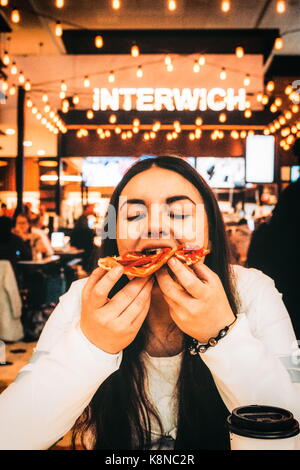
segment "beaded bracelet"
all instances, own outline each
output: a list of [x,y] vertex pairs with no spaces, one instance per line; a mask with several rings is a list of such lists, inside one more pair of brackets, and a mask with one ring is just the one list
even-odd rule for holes
[[200,353],[205,353],[209,347],[213,347],[217,345],[220,339],[221,339],[226,336],[229,329],[235,322],[237,319],[236,317],[235,320],[230,324],[221,329],[216,337],[214,337],[210,338],[206,344],[202,344],[197,340],[193,338],[192,341],[193,344],[189,346],[189,351],[191,355],[196,355]]

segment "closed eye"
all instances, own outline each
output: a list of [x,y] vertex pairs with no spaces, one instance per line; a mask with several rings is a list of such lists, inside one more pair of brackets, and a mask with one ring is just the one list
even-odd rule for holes
[[129,216],[128,215],[127,220],[130,221],[136,220],[136,221],[141,219],[146,215],[143,213],[139,214],[138,214],[134,216]]
[[169,217],[173,219],[184,219],[191,216],[189,215],[191,214],[179,214],[169,213]]

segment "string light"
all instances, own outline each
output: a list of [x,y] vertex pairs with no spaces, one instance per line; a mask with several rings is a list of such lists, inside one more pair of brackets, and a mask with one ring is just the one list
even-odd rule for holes
[[143,72],[142,67],[143,66],[139,65],[136,72],[136,76],[139,78],[142,78],[143,76]]
[[280,14],[284,13],[286,10],[286,4],[285,0],[277,0],[276,7],[276,12]]
[[57,21],[55,27],[55,34],[57,37],[61,37],[63,33],[63,31],[62,26],[60,21]]
[[189,140],[194,141],[195,139],[195,134],[192,132],[190,132],[189,135]]
[[280,116],[279,119],[279,123],[282,125],[286,124],[286,118],[285,120],[284,116]]
[[15,95],[16,91],[16,86],[13,84],[9,89],[9,95],[11,95],[11,96]]
[[153,128],[152,128],[154,132],[156,132],[160,130],[161,124],[159,121],[156,121],[153,126]]
[[12,75],[16,75],[18,70],[17,69],[16,63],[14,62],[13,61],[12,66],[10,71]]
[[240,132],[240,137],[243,139],[247,137],[247,132],[244,130]]
[[222,0],[221,5],[221,10],[226,13],[230,10],[230,0]]
[[43,119],[42,118],[42,115],[39,111],[36,115],[36,119],[39,120]]
[[201,117],[197,117],[195,120],[196,127],[197,126],[201,126],[203,123],[203,119]]
[[16,24],[19,23],[21,18],[20,19],[20,14],[19,10],[15,9],[13,9],[11,13],[11,21]]
[[171,63],[166,66],[168,67],[166,67],[168,72],[172,72],[174,69],[174,67],[172,63]]
[[140,53],[139,49],[137,45],[133,45],[132,47],[131,45],[131,56],[135,58],[139,56],[140,54]]
[[202,130],[200,129],[196,129],[195,132],[195,137],[196,139],[200,139],[202,135]]
[[241,58],[244,57],[244,51],[243,47],[239,46],[237,48],[236,46],[235,53],[235,54],[237,58]]
[[4,51],[4,55],[2,59],[3,64],[7,66],[8,66],[10,62],[10,58],[7,51]]
[[281,50],[283,47],[283,41],[282,37],[277,37],[275,40],[274,46],[275,50]]
[[45,113],[49,113],[51,108],[50,109],[50,105],[48,104],[44,106],[44,109]]
[[295,104],[293,105],[292,105],[291,109],[293,113],[298,113],[300,108],[299,109],[299,105]]
[[244,117],[246,118],[250,118],[252,115],[252,111],[250,109],[246,109],[244,113]]
[[48,95],[47,94],[43,94],[42,99],[43,102],[46,103],[48,102]]
[[115,10],[119,10],[121,6],[121,4],[120,0],[112,0],[112,8]]
[[175,0],[168,0],[167,4],[169,12],[170,11],[175,11],[177,9],[177,5]]
[[79,99],[78,95],[74,95],[72,99],[73,104],[75,105],[79,104]]
[[64,0],[55,0],[55,6],[58,8],[63,8],[64,6]]
[[31,108],[32,114],[36,115],[34,114],[37,114],[38,110],[36,106],[34,106]]
[[89,76],[85,76],[83,82],[84,89],[85,88],[89,88],[90,86],[90,81],[88,77]]
[[139,127],[140,123],[140,120],[136,118],[135,118],[132,123],[133,126],[135,127]]
[[101,35],[97,35],[95,38],[95,47],[98,48],[102,48],[104,44],[103,37]]
[[274,104],[278,107],[280,107],[282,104],[282,99],[279,97],[277,97],[274,102]]
[[31,89],[31,84],[29,80],[28,79],[25,83],[24,87],[26,91],[30,91]]
[[193,66],[193,71],[194,73],[198,73],[200,70],[200,66],[198,61],[196,59]]
[[133,127],[132,130],[133,133],[136,134],[139,132],[139,127]]
[[245,87],[250,85],[250,81],[251,82],[249,74],[246,74],[245,78],[244,79],[243,83]]
[[231,131],[230,135],[233,139],[237,140],[239,138],[239,134],[236,130],[232,130],[234,131]]
[[108,78],[108,82],[111,83],[115,82],[115,75],[113,71],[112,70],[109,74]]
[[267,105],[269,102],[269,97],[267,95],[263,95],[262,99],[261,101],[263,105]]
[[266,90],[269,92],[273,92],[275,88],[275,84],[274,81],[269,81],[266,86]]
[[2,84],[2,88],[3,92],[6,92],[8,90],[9,86],[7,81],[4,81]]
[[4,7],[8,6],[8,0],[1,0],[0,4],[3,8]]
[[172,60],[171,56],[167,55],[164,60],[166,66],[172,64]]
[[66,93],[63,91],[62,90],[59,94],[59,98],[62,100],[66,97]]
[[221,80],[226,80],[227,76],[226,69],[223,67],[220,73],[220,76],[219,76]]
[[66,92],[67,90],[67,85],[63,79],[61,82],[61,91]]
[[286,111],[284,114],[285,118],[288,120],[292,118],[292,112],[290,111]]

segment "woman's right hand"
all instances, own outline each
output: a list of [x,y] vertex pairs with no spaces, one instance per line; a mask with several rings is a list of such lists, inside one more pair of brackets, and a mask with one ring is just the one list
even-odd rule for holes
[[150,305],[152,285],[154,281],[150,277],[142,278],[138,278],[131,281],[111,299],[107,298],[109,293],[115,284],[121,277],[123,273],[123,267],[118,266],[108,271],[98,267],[90,276],[82,292],[82,306],[80,326],[82,331],[89,341],[102,350],[108,353],[113,354],[118,353],[130,344],[134,339],[142,325],[147,315]]

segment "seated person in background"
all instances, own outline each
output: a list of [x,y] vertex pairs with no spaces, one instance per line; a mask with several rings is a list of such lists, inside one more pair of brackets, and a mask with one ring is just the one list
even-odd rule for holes
[[15,225],[12,231],[14,234],[19,236],[24,242],[31,251],[33,259],[37,254],[45,255],[49,254],[48,253],[48,248],[45,244],[40,234],[35,232],[31,227],[30,221],[28,217],[25,213],[20,213],[15,220]]
[[9,218],[1,215],[0,220],[0,259],[5,259],[10,261],[15,270],[17,261],[18,260],[32,260],[32,255],[30,246],[26,243],[25,243],[21,237],[13,233],[12,234],[13,221]]
[[229,242],[231,258],[231,261],[233,264],[246,265],[247,255],[251,237],[251,233],[246,219],[240,219],[238,223],[233,226],[229,225],[227,228],[227,233]]
[[70,242],[72,246],[80,249],[84,249],[85,252],[83,256],[83,269],[88,272],[90,269],[90,261],[94,246],[93,242],[95,235],[95,231],[89,227],[88,222],[88,216],[94,214],[94,204],[90,204],[86,206],[85,205],[83,213],[78,219],[75,224],[75,226],[71,234]]
[[51,256],[55,253],[51,245],[51,243],[46,233],[43,229],[40,228],[41,224],[40,223],[40,216],[37,216],[37,218],[31,221],[31,225],[32,233],[36,234],[40,236],[44,245],[47,249],[47,253],[46,251],[47,256]]
[[5,203],[1,203],[0,216],[10,217],[11,216],[10,212],[7,208],[7,205]]

